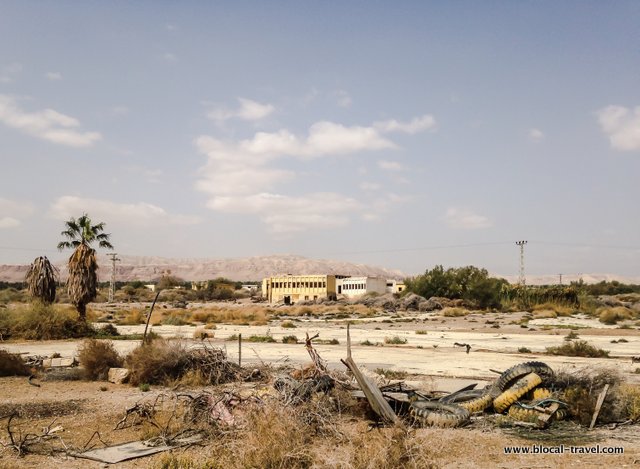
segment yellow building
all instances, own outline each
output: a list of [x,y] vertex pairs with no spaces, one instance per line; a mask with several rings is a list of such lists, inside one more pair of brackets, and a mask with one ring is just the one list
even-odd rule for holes
[[346,276],[326,275],[281,275],[263,279],[262,288],[263,297],[271,303],[283,302],[285,304],[293,304],[300,301],[311,300],[316,300],[319,298],[336,299],[336,278],[343,278]]

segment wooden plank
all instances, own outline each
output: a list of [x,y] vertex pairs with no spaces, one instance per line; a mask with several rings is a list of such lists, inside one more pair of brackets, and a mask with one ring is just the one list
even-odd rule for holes
[[606,384],[603,389],[598,398],[595,409],[590,426],[589,425],[589,430],[592,430],[594,427],[598,416],[607,393],[608,392],[609,384]]
[[382,394],[378,387],[365,377],[359,369],[351,355],[351,343],[349,325],[347,325],[347,359],[341,360],[353,374],[355,378],[365,395],[371,407],[377,415],[381,417],[384,422],[393,424],[397,422],[398,418]]

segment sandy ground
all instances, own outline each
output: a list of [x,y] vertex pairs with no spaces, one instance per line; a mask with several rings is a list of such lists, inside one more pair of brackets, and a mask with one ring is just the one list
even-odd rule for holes
[[[638,330],[603,327],[595,321],[581,318],[577,334],[591,344],[610,351],[613,358],[599,359],[548,356],[543,354],[547,346],[563,345],[569,318],[530,321],[528,329],[521,328],[510,314],[497,328],[482,315],[471,315],[464,318],[444,318],[415,314],[410,321],[384,318],[356,321],[350,326],[354,358],[358,364],[372,370],[379,368],[408,372],[412,381],[423,383],[432,390],[453,391],[468,383],[488,381],[498,376],[493,370],[504,370],[523,361],[542,360],[556,370],[594,369],[600,367],[618,370],[626,382],[640,384],[639,363],[631,363],[630,356],[640,356],[640,334]],[[504,455],[504,446],[519,445],[530,447],[539,443],[490,427],[452,430],[422,429],[416,431],[430,441],[428,450],[439,467],[499,467],[503,468],[530,467],[635,467],[640,461],[640,433],[635,426],[611,430],[603,429],[589,434],[590,439],[577,443],[584,447],[615,446],[624,447],[624,455],[589,454],[535,455]],[[134,440],[138,435],[125,431],[113,433],[113,426],[122,416],[125,408],[162,390],[153,388],[150,394],[126,385],[92,382],[42,382],[40,387],[30,386],[25,378],[1,378],[0,383],[0,404],[5,410],[12,406],[27,406],[45,402],[58,404],[61,408],[56,422],[64,427],[64,440],[81,447],[96,430],[109,443]],[[238,360],[238,342],[226,340],[234,334],[242,334],[242,364],[247,365],[261,363],[302,365],[310,361],[303,344],[257,343],[246,341],[252,335],[271,335],[279,342],[284,335],[295,335],[302,340],[306,334],[320,334],[321,339],[338,339],[338,345],[317,345],[316,349],[332,368],[345,369],[339,360],[346,357],[346,325],[344,321],[303,320],[295,319],[296,328],[283,328],[277,320],[266,326],[218,325],[213,339],[209,339],[211,345],[225,347],[231,360]],[[0,451],[0,469],[29,467],[76,468],[105,467],[100,463],[72,458],[36,456],[17,458],[8,449]],[[49,356],[55,352],[67,358],[77,355],[78,341],[44,341],[40,342],[4,342],[0,347],[17,354]],[[194,346],[202,345],[200,340],[192,340],[194,326],[153,326],[155,332],[166,337],[181,337]],[[135,460],[117,466],[126,468],[150,467],[158,461],[158,456]],[[113,343],[123,354],[135,348],[140,341],[117,341]],[[52,417],[35,415],[31,423],[37,428],[51,424]],[[385,338],[404,337],[408,342],[402,346],[385,344]],[[122,333],[142,332],[143,326],[118,326]],[[471,344],[468,355],[463,347],[455,347],[454,342]],[[527,347],[532,352],[518,353],[520,347]],[[377,345],[360,345],[365,340]],[[626,342],[617,342],[623,336]]]

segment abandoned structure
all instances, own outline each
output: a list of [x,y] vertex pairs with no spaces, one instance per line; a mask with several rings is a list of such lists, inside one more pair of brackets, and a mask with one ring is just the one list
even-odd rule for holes
[[337,294],[352,298],[361,296],[367,293],[376,293],[383,294],[386,292],[387,280],[379,277],[349,277],[337,280]]
[[369,293],[401,293],[404,289],[403,281],[389,280],[379,277],[353,277],[345,275],[330,275],[326,274],[306,275],[294,275],[286,274],[264,278],[262,284],[262,296],[271,303],[293,304],[300,301],[315,300],[320,298],[334,300],[341,296],[353,298]]

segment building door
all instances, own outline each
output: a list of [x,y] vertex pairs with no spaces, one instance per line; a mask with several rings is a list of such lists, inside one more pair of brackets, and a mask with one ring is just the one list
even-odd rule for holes
[[284,304],[286,305],[290,305],[291,303],[291,297],[289,296],[284,296]]
[[338,294],[341,294],[342,289],[342,285],[338,285]]

